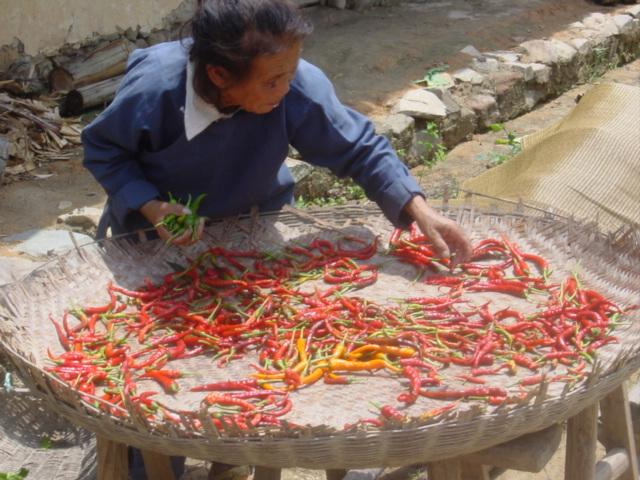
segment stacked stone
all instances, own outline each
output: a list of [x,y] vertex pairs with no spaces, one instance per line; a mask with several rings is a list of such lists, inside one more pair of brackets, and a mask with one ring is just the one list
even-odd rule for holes
[[484,132],[493,124],[511,119],[530,111],[541,102],[558,96],[577,84],[588,82],[611,68],[627,63],[640,56],[640,5],[634,5],[609,14],[594,13],[547,39],[526,41],[512,51],[481,52],[470,46],[462,50],[471,57],[469,66],[438,77],[438,85],[444,84],[449,86],[418,88],[409,91],[394,104],[390,115],[376,122],[378,131],[389,138],[396,149],[410,153],[403,156],[409,166],[415,166],[421,154],[418,144],[420,133],[428,122],[435,122],[441,135],[440,140],[448,149],[469,138],[472,134]]

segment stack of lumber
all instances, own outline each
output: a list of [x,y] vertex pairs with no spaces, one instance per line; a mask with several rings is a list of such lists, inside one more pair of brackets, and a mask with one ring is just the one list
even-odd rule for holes
[[80,144],[81,125],[76,121],[68,121],[61,118],[53,101],[17,98],[5,92],[0,92],[0,137],[8,147],[8,165],[5,170],[5,174],[16,174],[28,172],[45,163],[58,160],[68,160],[77,154],[76,150]]
[[135,44],[126,39],[119,39],[93,51],[88,55],[73,61],[63,67],[59,66],[53,69],[49,76],[49,84],[52,92],[59,92],[63,94],[59,103],[60,114],[64,117],[77,115],[90,108],[103,106],[112,99],[121,80],[124,72],[129,54],[136,48]]

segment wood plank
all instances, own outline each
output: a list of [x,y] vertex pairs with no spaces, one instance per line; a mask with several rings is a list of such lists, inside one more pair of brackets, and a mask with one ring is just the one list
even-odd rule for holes
[[492,467],[488,465],[484,465],[475,463],[468,463],[464,461],[461,461],[461,480],[491,480],[490,472]]
[[428,479],[431,480],[461,480],[461,465],[459,459],[451,459],[443,461],[427,463]]
[[262,467],[256,466],[253,480],[281,480],[281,469],[274,468]]
[[326,470],[325,474],[326,476],[326,480],[343,480],[344,478],[347,474],[347,470],[339,469],[329,469],[331,470]]
[[70,74],[73,79],[73,84],[74,88],[78,88],[87,85],[93,84],[112,77],[120,75],[124,72],[129,55],[137,46],[126,39],[119,39],[97,50],[95,50],[87,57],[66,66],[66,69]]
[[568,420],[567,427],[566,453],[565,472],[565,480],[594,480],[595,476],[597,433],[597,422],[598,404],[594,403],[586,408],[582,411]]
[[101,106],[111,101],[114,97],[116,91],[122,80],[123,76],[118,76],[106,79],[93,84],[69,91],[59,102],[60,115],[64,117],[75,116],[92,107]]
[[612,450],[596,464],[595,474],[596,480],[614,480],[619,478],[629,467],[629,458],[625,449],[618,448]]
[[600,404],[603,435],[613,444],[607,448],[609,449],[613,447],[623,448],[627,451],[630,462],[629,469],[620,477],[620,480],[637,480],[639,471],[637,458],[635,454],[636,450],[634,435],[626,383],[622,383],[618,388],[601,400]]
[[97,435],[96,447],[97,453],[97,480],[128,480],[128,461],[127,446],[121,443],[112,441]]
[[464,463],[489,465],[507,469],[530,472],[538,472],[542,470],[556,451],[562,438],[562,426],[557,424],[543,430],[524,435],[513,440],[461,457]]
[[147,450],[141,450],[145,467],[145,471],[148,479],[161,480],[176,480],[171,466],[170,457],[166,455],[161,454]]

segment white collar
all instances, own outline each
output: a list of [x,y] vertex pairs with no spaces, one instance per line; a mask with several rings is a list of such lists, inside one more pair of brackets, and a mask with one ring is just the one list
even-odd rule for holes
[[184,114],[185,133],[188,141],[189,141],[203,131],[210,125],[218,120],[230,117],[233,114],[223,114],[213,105],[207,102],[199,96],[198,96],[193,87],[194,65],[192,61],[188,61],[187,66],[186,91]]

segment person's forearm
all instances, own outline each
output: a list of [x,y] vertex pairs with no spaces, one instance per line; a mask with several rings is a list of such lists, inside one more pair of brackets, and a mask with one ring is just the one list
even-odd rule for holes
[[439,215],[433,208],[429,207],[426,201],[422,195],[414,195],[405,206],[403,210],[407,214],[415,221],[419,223],[419,219],[427,221],[431,217]]

